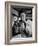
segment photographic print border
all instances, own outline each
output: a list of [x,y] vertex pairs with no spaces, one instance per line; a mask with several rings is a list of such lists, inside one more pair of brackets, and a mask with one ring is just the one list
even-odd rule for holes
[[26,43],[26,41],[15,43],[14,44],[18,44],[29,43],[36,43],[37,41],[37,4],[35,3],[29,3],[17,2],[6,1],[5,4],[5,44],[9,44],[7,45],[12,44],[14,43],[10,43],[9,40],[10,42],[10,37],[9,33],[11,32],[8,31],[12,29],[10,27],[11,23],[10,25],[11,21],[11,18],[9,16],[9,4],[12,3],[21,4],[23,4],[26,5],[24,4],[29,5],[34,5],[35,7],[35,27],[36,25],[35,30],[36,31],[35,34],[36,38],[35,36],[35,41],[27,41]]

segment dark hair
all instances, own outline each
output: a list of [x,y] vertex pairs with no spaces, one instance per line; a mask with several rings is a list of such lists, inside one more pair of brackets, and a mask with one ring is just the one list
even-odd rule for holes
[[25,9],[22,8],[19,12],[19,17],[21,13],[25,13]]

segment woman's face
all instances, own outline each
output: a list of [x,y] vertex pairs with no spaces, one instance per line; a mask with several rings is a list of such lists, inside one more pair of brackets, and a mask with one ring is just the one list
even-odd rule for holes
[[26,15],[25,13],[21,13],[21,17],[23,21],[25,21]]

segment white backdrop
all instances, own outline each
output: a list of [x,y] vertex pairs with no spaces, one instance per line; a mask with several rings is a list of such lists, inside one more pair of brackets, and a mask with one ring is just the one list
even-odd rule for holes
[[[5,1],[7,1],[7,0],[0,0],[0,46],[5,46]],[[11,0],[11,1],[16,1],[16,2],[29,2],[29,3],[37,3],[38,4],[38,0]],[[32,44],[19,44],[19,45],[13,45],[13,46],[38,46],[36,43],[32,43]],[[37,23],[38,23],[38,19],[37,19]],[[38,27],[38,24],[37,24],[37,27]],[[37,17],[38,17],[38,14]],[[8,0],[9,1],[9,0]],[[38,29],[37,30],[38,30]],[[38,32],[38,31],[37,31]]]

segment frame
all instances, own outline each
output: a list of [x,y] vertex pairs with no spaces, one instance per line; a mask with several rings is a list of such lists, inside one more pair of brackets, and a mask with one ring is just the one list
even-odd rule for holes
[[[8,1],[6,2],[5,3],[5,44],[9,44],[7,45],[11,44],[15,44],[28,43],[33,43],[37,42],[37,4],[33,3],[29,3],[17,2],[13,2],[9,1],[11,2]],[[15,42],[13,41],[14,42],[10,42],[10,40],[12,37],[12,31],[11,33],[12,29],[12,18],[11,20],[12,17],[10,11],[11,11],[10,8],[12,5],[15,9],[15,7],[18,8],[22,8],[26,7],[27,8],[28,7],[33,8],[32,13],[33,17],[32,15],[33,20],[32,29],[32,33],[33,35],[32,38],[24,38],[21,40],[20,38],[20,41],[18,37],[18,39],[16,38],[14,38]],[[34,26],[33,27],[33,25],[34,25]],[[33,32],[34,32],[35,33],[33,33]]]

